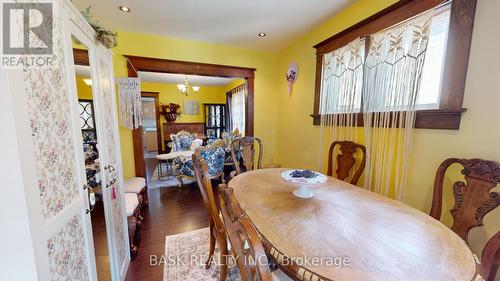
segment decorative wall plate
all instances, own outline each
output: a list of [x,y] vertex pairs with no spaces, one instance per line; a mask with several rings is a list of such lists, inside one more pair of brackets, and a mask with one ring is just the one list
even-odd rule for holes
[[292,92],[292,88],[293,84],[296,80],[298,75],[298,66],[296,62],[291,62],[287,70],[286,79],[288,83],[288,86],[289,96]]

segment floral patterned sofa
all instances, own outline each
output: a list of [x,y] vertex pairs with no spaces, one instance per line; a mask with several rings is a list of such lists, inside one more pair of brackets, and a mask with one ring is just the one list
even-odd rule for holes
[[191,133],[184,131],[180,131],[179,133],[169,135],[172,141],[167,145],[171,148],[171,152],[182,151],[193,150],[197,147],[203,145],[203,140],[199,139],[196,133]]
[[[209,175],[211,179],[216,178],[220,178],[223,183],[224,181],[224,164],[226,151],[224,146],[222,142],[218,142],[210,145],[195,148],[200,150],[201,156],[205,161],[207,165]],[[192,159],[191,157],[178,157],[173,160],[174,167],[179,183],[178,187],[182,187],[183,184],[182,179],[185,178],[189,179],[194,180],[195,178]]]

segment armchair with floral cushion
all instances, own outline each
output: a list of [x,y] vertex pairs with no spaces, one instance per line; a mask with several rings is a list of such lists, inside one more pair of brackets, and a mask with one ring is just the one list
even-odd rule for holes
[[198,138],[196,133],[191,133],[184,131],[180,131],[179,133],[173,134],[170,135],[171,141],[168,145],[171,149],[171,152],[182,151],[194,150],[195,149],[203,144],[202,140]]
[[[208,170],[209,175],[211,179],[218,178],[224,183],[224,172],[225,148],[222,142],[216,142],[211,145],[203,146],[196,148],[196,150],[200,150],[201,158],[206,162]],[[174,169],[176,173],[177,178],[179,182],[178,186],[182,187],[183,183],[182,179],[185,178],[193,180],[195,179],[195,177],[192,159],[191,157],[185,157],[181,156],[177,157],[173,160]]]

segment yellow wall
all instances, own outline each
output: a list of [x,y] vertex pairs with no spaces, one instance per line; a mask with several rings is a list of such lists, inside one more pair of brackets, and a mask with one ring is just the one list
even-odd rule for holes
[[[500,115],[498,109],[500,98],[497,90],[500,86],[500,71],[498,67],[500,60],[499,56],[492,56],[500,42],[499,36],[491,36],[491,27],[500,25],[500,19],[494,12],[500,10],[500,2],[493,0],[478,1],[472,50],[470,59],[464,105],[469,111],[463,115],[460,131],[434,130],[416,130],[410,166],[406,200],[407,203],[427,213],[430,209],[434,176],[437,168],[444,159],[452,157],[460,157],[469,158],[478,157],[500,161],[500,132],[496,129],[500,123]],[[281,164],[288,167],[319,168],[319,128],[312,125],[312,119],[309,115],[313,111],[315,67],[315,51],[312,46],[340,31],[395,2],[391,0],[376,1],[366,0],[359,0],[326,22],[314,29],[278,54],[278,73],[284,73],[292,60],[297,60],[299,67],[298,79],[294,86],[292,96],[288,95],[286,82],[280,78],[278,96],[278,115],[277,132],[278,152],[277,157]],[[486,228],[478,228],[472,231],[471,244],[476,253],[480,253],[485,240],[500,230],[500,207],[485,218]],[[445,211],[444,221],[449,224],[450,220],[449,212]],[[451,198],[451,188],[448,184],[446,198]],[[448,204],[444,209],[451,209],[451,200],[447,199]]]
[[[278,58],[278,73],[285,73],[292,60],[297,62],[299,70],[297,81],[293,84],[293,91],[291,95],[288,94],[288,86],[285,78],[277,81],[280,85],[280,89],[278,93],[278,136],[278,158],[282,165],[289,167],[298,167],[318,169],[319,165],[318,157],[320,149],[319,128],[312,125],[312,120],[311,116],[313,109],[316,63],[316,59],[314,45],[362,20],[396,1],[392,0],[375,1],[367,0],[361,0],[348,7],[326,22],[320,25],[302,37],[280,52]],[[291,139],[285,142],[281,137]],[[307,146],[314,149],[302,149]]]
[[[180,94],[176,84],[141,82],[141,91],[159,92],[159,103],[175,103],[180,105],[182,112],[176,120],[176,123],[199,122],[204,122],[203,107],[203,103],[226,103],[226,90],[233,82],[223,86],[201,86],[199,92],[186,96]],[[184,100],[198,101],[199,105],[199,111],[197,115],[189,115],[184,113]],[[160,122],[165,123],[166,121],[162,115]],[[162,135],[163,137],[163,126],[161,126]]]
[[77,75],[76,78],[77,90],[78,98],[80,99],[84,99],[93,100],[92,89],[89,85],[85,84],[83,80],[85,78]]
[[[185,40],[135,33],[119,31],[119,46],[113,49],[115,56],[114,61],[116,77],[127,77],[127,71],[125,61],[121,55],[125,54],[168,59],[238,66],[256,68],[255,79],[255,134],[260,136],[266,144],[266,150],[263,157],[265,163],[275,154],[276,140],[275,130],[276,126],[276,95],[277,91],[276,76],[276,54],[271,52],[258,51],[221,45]],[[121,128],[120,132],[124,173],[125,177],[134,176],[135,172],[133,157],[133,147],[131,131]]]

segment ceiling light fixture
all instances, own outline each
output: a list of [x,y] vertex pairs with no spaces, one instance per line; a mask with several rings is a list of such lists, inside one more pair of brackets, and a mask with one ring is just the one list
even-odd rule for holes
[[83,79],[84,83],[89,86],[92,86],[92,80],[90,79]]
[[127,12],[127,13],[131,12],[131,9],[129,7],[123,6],[119,6],[119,10],[121,10],[123,12]]
[[259,35],[257,36],[261,37],[265,37],[266,35],[267,34],[262,32],[257,34]]
[[177,84],[177,86],[181,94],[188,96],[189,94],[198,92],[200,89],[200,87],[198,86],[191,86],[188,80],[186,75],[185,77],[184,84]]

